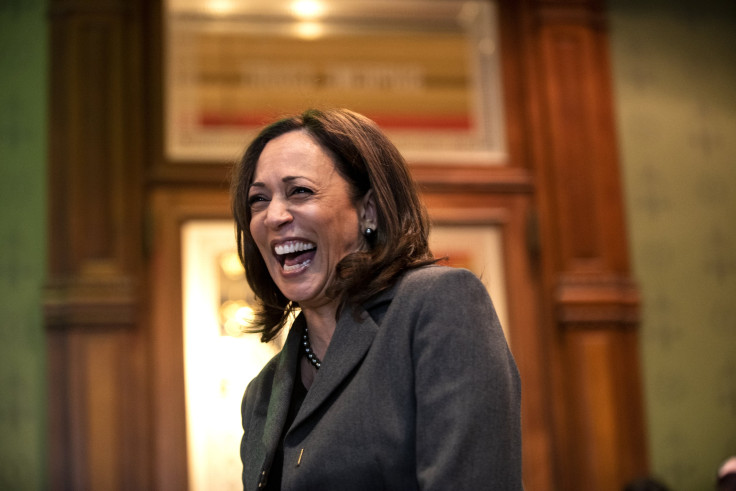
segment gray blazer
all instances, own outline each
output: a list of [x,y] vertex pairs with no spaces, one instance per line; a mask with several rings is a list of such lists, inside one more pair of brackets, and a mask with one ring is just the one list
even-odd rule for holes
[[[285,434],[282,490],[452,490],[521,490],[520,378],[485,286],[468,270],[433,266],[410,271],[392,288],[363,305],[356,320],[353,309],[346,308],[341,315],[321,367],[292,425]],[[271,461],[283,432],[298,362],[301,328],[298,322],[289,334],[283,350],[270,361],[246,389],[242,407],[244,433],[241,445],[244,490],[255,490],[268,479]]]

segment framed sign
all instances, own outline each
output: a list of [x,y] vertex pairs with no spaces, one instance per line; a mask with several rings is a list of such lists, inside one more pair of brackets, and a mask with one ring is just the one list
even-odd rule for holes
[[382,127],[410,162],[500,164],[505,162],[505,151],[495,4],[486,0],[453,1],[443,0],[323,0],[245,2],[170,0],[167,9],[166,154],[169,161],[231,161],[237,158],[261,126],[281,116],[302,112],[305,108],[345,107],[367,115]]

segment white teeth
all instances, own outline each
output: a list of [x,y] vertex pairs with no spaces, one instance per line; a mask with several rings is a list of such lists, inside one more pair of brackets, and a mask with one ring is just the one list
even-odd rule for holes
[[278,245],[274,248],[277,255],[281,255],[314,249],[315,247],[313,244],[304,242],[297,241],[287,242],[288,243]]
[[301,263],[288,266],[290,265],[284,265],[283,268],[284,271],[287,272],[293,271],[307,266],[311,263],[311,259],[309,259]]

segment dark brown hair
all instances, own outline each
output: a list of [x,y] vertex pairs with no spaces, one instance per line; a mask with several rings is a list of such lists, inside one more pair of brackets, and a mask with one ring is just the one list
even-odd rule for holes
[[392,286],[403,271],[434,262],[428,243],[429,224],[426,212],[404,159],[396,148],[373,121],[357,113],[344,109],[320,110],[310,109],[299,115],[279,120],[264,128],[248,147],[236,166],[231,189],[232,205],[235,222],[238,254],[246,272],[246,277],[260,304],[252,331],[261,333],[263,342],[271,340],[283,327],[289,314],[297,307],[282,294],[272,279],[250,232],[251,211],[248,205],[248,193],[261,153],[269,141],[291,131],[304,130],[332,155],[338,171],[351,187],[353,200],[356,202],[372,189],[377,212],[376,231],[364,250],[349,254],[338,263],[335,279],[328,289],[328,296],[339,299],[341,308],[347,304],[357,306],[376,294]]

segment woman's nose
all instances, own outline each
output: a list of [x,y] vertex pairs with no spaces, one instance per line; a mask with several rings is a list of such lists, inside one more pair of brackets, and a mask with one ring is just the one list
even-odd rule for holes
[[271,200],[266,211],[265,224],[271,228],[276,229],[287,223],[291,222],[294,219],[289,210],[288,203],[284,200],[275,198]]

